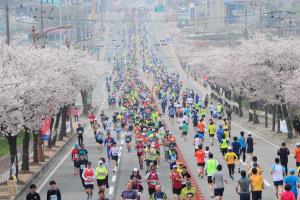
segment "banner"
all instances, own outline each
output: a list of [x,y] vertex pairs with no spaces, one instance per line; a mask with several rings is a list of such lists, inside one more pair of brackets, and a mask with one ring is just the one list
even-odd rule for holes
[[280,131],[283,133],[288,133],[288,130],[287,125],[285,120],[280,120]]
[[41,136],[42,140],[48,140],[50,136],[50,131],[51,119],[52,118],[48,117],[43,121],[43,125],[41,131]]
[[66,131],[67,133],[71,132],[71,125],[70,121],[66,121]]

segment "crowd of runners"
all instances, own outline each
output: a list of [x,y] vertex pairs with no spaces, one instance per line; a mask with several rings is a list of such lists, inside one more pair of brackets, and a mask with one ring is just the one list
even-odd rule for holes
[[[156,49],[151,47],[146,22],[149,17],[146,9],[128,11],[124,18],[127,28],[124,45],[128,48],[126,56],[127,60],[122,62],[123,67],[116,69],[111,76],[106,77],[106,86],[108,94],[109,111],[102,111],[98,117],[92,113],[87,117],[94,132],[85,132],[85,128],[79,123],[76,132],[78,136],[78,144],[75,144],[70,156],[74,164],[73,174],[78,176],[87,195],[88,200],[93,199],[93,190],[98,194],[97,199],[104,200],[109,186],[108,175],[119,171],[120,140],[124,138],[127,152],[136,166],[128,176],[128,180],[120,198],[127,200],[136,200],[147,194],[147,199],[155,200],[170,199],[193,200],[198,196],[196,186],[192,184],[192,179],[208,179],[210,198],[222,199],[227,184],[234,184],[236,188],[236,199],[245,200],[258,200],[263,199],[264,181],[264,173],[272,173],[274,188],[274,199],[289,200],[296,200],[299,186],[300,154],[300,144],[296,145],[295,149],[289,150],[284,142],[277,153],[278,157],[274,158],[274,163],[263,167],[259,161],[260,157],[255,152],[255,140],[250,133],[241,132],[237,135],[232,133],[231,120],[231,110],[223,106],[222,102],[216,102],[188,87],[184,80],[180,78],[179,74],[169,72],[157,55]],[[185,143],[193,137],[193,142],[190,148],[191,155],[196,162],[188,164],[198,166],[197,177],[193,177],[179,152],[176,137],[181,137]],[[93,163],[89,160],[88,151],[84,145],[84,134],[94,134],[95,142],[98,146],[99,156],[97,163]],[[169,169],[169,178],[172,188],[162,188],[159,172],[162,165],[167,165]],[[55,181],[51,181],[48,200],[61,199],[60,191],[55,186]],[[29,196],[35,196],[35,185],[31,186]],[[216,148],[219,155],[212,153]],[[166,195],[171,192],[173,196]],[[175,126],[177,133],[173,131]],[[30,197],[26,200],[35,199]],[[218,160],[220,156],[224,159]],[[113,165],[108,165],[109,161]]]

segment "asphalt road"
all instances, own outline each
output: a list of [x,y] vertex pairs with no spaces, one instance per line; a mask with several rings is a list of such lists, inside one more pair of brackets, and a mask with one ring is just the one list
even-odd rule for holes
[[[36,184],[40,186],[39,191],[43,199],[45,199],[49,180],[55,179],[62,192],[63,200],[81,200],[87,198],[81,185],[80,178],[72,175],[73,164],[70,159],[70,155],[66,155],[66,159],[56,162],[57,168],[49,173],[45,174],[45,178]],[[233,120],[232,125],[232,136],[238,136],[240,131],[251,132],[255,140],[254,154],[258,156],[259,162],[264,168],[265,189],[263,192],[263,199],[274,199],[274,193],[272,183],[272,178],[270,174],[271,166],[276,155],[277,146],[270,141],[266,141],[250,130],[246,130]],[[120,166],[117,173],[110,172],[109,176],[110,186],[107,192],[107,198],[112,199],[120,199],[121,192],[125,189],[125,183],[128,180],[133,168],[138,166],[138,162],[135,151],[128,153],[123,146],[121,153],[120,160]],[[187,143],[180,139],[178,125],[168,125],[177,138],[180,149],[183,155],[206,198],[209,199],[209,188],[206,179],[200,179],[197,175],[197,166],[193,154],[194,150],[192,144],[193,130],[191,126]],[[192,88],[200,94],[202,93],[192,80],[188,79],[181,69],[174,63],[173,54],[170,53],[169,49],[165,47],[160,47],[158,51],[159,56],[162,57],[163,62],[170,70],[178,72],[185,81],[184,86]],[[104,58],[113,58],[116,52],[125,53],[126,49],[115,49],[113,45],[121,43],[122,38],[118,32],[122,32],[124,25],[116,24],[112,24],[108,34],[107,42],[108,44]],[[234,181],[229,179],[227,169],[225,162],[222,158],[217,144],[210,148],[219,162],[223,164],[223,170],[226,175],[229,182],[225,187],[224,199],[237,199],[238,197],[234,189],[237,180],[239,176],[236,172]],[[94,101],[96,105],[106,112],[111,113],[112,111],[108,109],[106,99],[107,99],[104,81],[104,77],[99,77],[98,83],[93,95]],[[153,23],[148,25],[150,43],[155,44],[169,35],[164,29],[164,24],[158,23]],[[89,153],[89,158],[92,162],[95,168],[98,160],[101,155],[97,149],[91,129],[87,129],[87,135],[85,138],[85,144]],[[163,191],[167,192],[168,196],[171,197],[171,185],[168,179],[169,171],[168,164],[162,161],[158,170]],[[111,18],[117,20],[121,18],[121,13],[113,13]],[[144,182],[145,191],[141,199],[147,199],[147,188]],[[163,18],[155,14],[151,17],[153,21]],[[290,166],[294,168],[294,160],[290,159]],[[245,169],[247,164],[241,163],[241,168]],[[119,147],[124,143],[122,140],[118,142]],[[206,138],[205,146],[209,145]],[[143,177],[146,171],[141,171]],[[121,3],[121,7],[126,5]]]

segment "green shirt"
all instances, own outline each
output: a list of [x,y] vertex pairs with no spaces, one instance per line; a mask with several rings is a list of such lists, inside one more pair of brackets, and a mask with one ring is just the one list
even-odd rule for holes
[[104,180],[108,174],[108,169],[106,167],[102,167],[98,166],[97,165],[95,175],[97,180]]
[[188,125],[185,123],[183,123],[182,128],[182,132],[188,132]]
[[217,166],[218,164],[217,160],[213,159],[208,159],[206,165],[205,170],[206,168],[207,174],[208,176],[212,176],[217,170]]
[[185,187],[181,190],[180,197],[184,198],[185,196],[186,198],[188,193],[192,193],[195,194],[195,189],[196,188],[192,187],[189,189],[186,187]]

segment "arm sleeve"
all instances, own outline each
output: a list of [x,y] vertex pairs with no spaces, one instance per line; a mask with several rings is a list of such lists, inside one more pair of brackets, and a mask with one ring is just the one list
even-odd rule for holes
[[87,169],[84,169],[82,173],[82,177],[85,181],[87,179],[84,177],[85,171]]
[[58,199],[59,200],[61,200],[61,193],[59,189],[58,191],[58,195],[57,193]]

